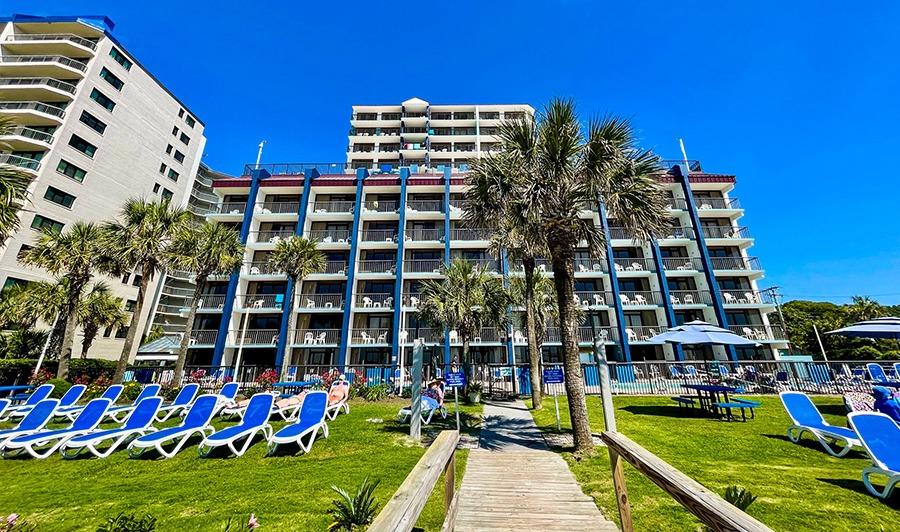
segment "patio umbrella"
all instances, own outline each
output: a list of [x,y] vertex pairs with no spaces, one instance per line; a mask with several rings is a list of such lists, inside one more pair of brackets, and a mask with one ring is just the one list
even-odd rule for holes
[[759,344],[754,341],[733,333],[726,329],[698,320],[674,327],[663,333],[656,335],[649,339],[649,342],[697,345],[725,345],[754,346]]
[[846,327],[827,332],[824,334],[835,334],[848,337],[888,339],[895,339],[900,340],[900,318],[894,317],[884,317],[858,322]]

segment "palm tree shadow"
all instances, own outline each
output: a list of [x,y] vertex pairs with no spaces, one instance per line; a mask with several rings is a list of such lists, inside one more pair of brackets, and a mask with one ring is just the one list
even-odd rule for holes
[[695,408],[686,408],[677,406],[659,405],[629,405],[620,409],[636,415],[656,416],[678,418],[710,418],[703,411]]

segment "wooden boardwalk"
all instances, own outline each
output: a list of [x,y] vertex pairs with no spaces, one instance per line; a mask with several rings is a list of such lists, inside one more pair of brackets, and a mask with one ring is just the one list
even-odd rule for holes
[[584,494],[564,460],[557,454],[547,449],[530,413],[521,401],[501,404],[487,404],[484,411],[485,424],[482,430],[479,447],[470,453],[459,496],[454,530],[461,532],[482,531],[508,531],[539,530],[543,532],[568,531],[609,531],[618,530],[615,524],[602,515],[590,497]]

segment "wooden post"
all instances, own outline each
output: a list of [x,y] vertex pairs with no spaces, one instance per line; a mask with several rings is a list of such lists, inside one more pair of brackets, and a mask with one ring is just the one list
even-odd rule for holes
[[446,465],[444,471],[444,501],[445,515],[449,514],[450,510],[455,494],[455,449]]
[[[630,532],[634,530],[623,467],[618,454],[613,448],[608,446],[610,461],[617,504],[623,532]],[[608,365],[605,352],[598,349],[596,356],[598,364],[598,373],[601,389],[601,394],[605,427],[607,432],[616,432],[616,426],[615,415],[611,391],[611,384]]]

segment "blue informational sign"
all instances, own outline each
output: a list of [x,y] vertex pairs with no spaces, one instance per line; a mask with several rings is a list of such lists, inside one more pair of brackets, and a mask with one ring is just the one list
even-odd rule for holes
[[545,384],[560,384],[564,382],[563,372],[562,368],[550,368],[543,370],[543,379]]
[[460,371],[458,372],[446,372],[444,376],[447,387],[454,388],[461,388],[465,386],[465,377],[464,372]]

